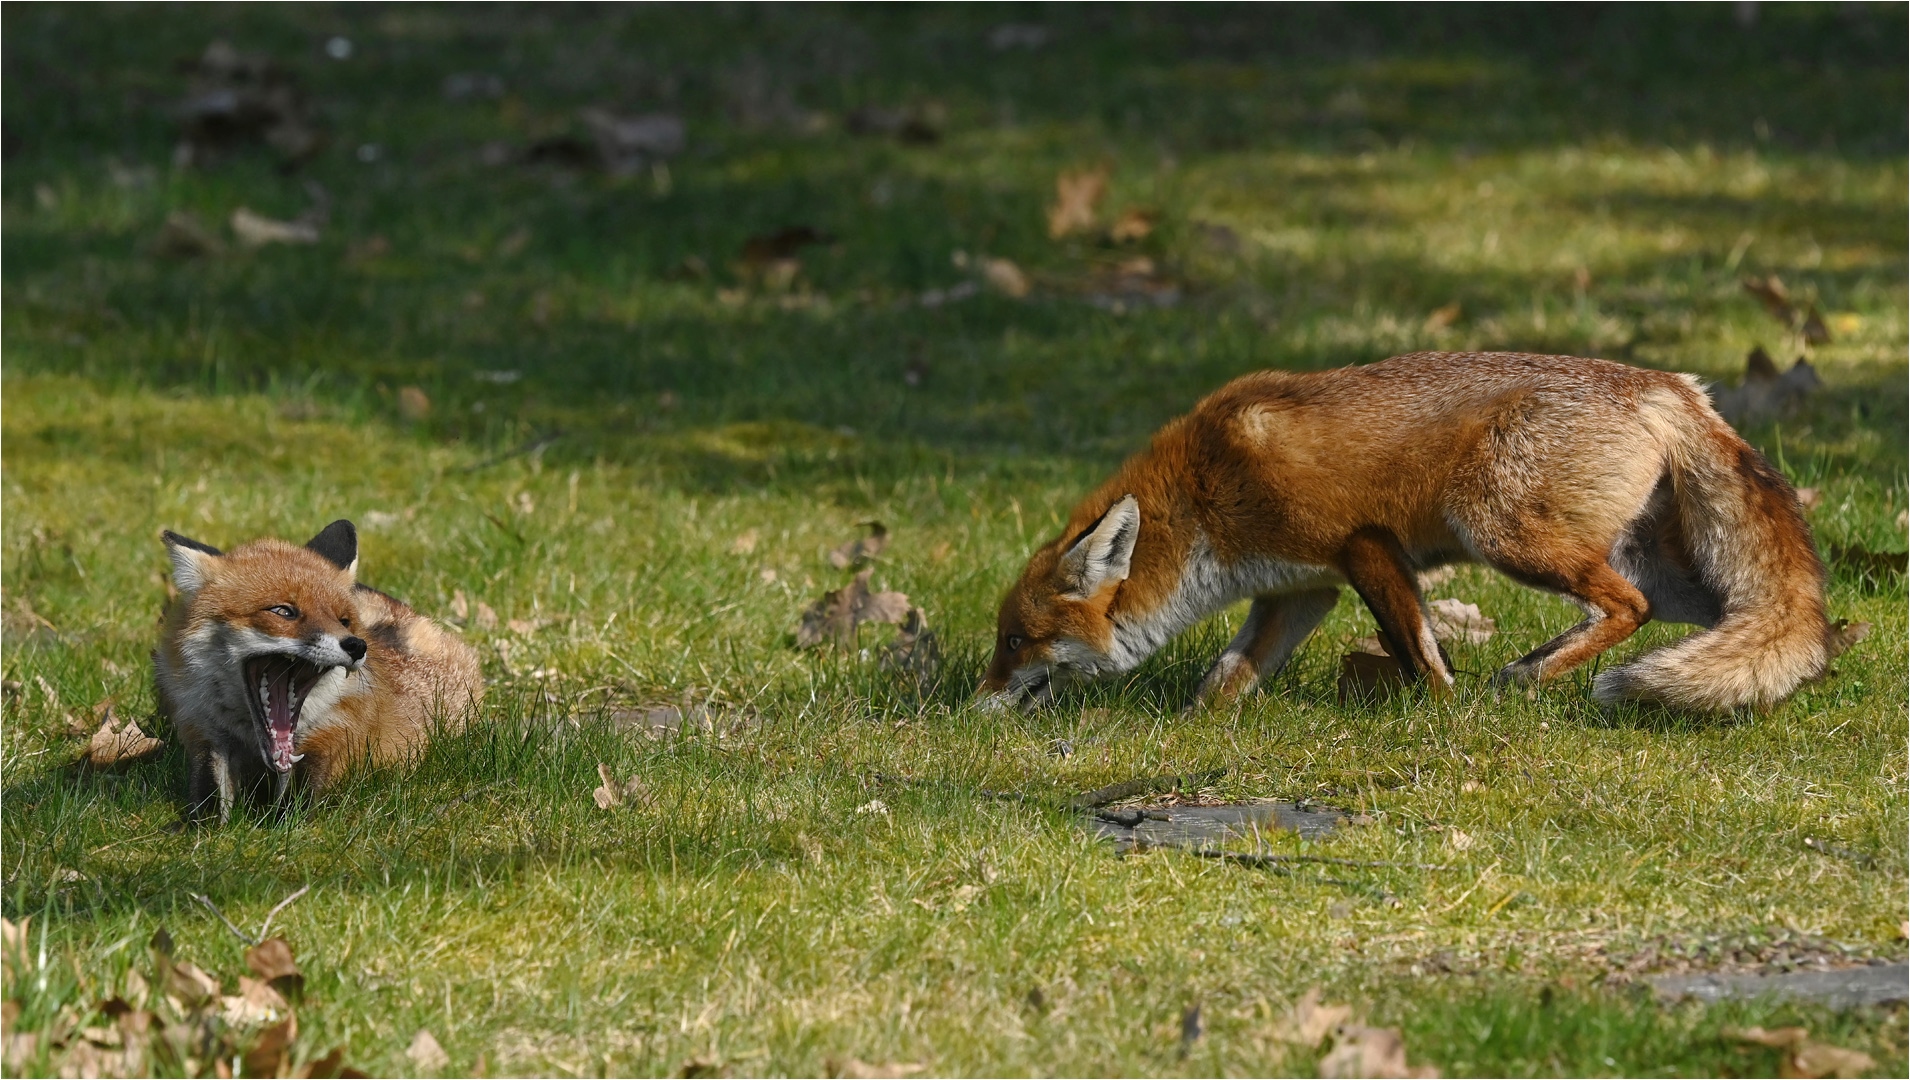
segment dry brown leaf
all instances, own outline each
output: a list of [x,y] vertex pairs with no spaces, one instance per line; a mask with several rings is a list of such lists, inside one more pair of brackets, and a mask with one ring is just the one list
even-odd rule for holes
[[1851,1078],[1872,1071],[1876,1066],[1875,1060],[1866,1053],[1817,1042],[1806,1041],[1780,1063],[1779,1073],[1780,1077],[1814,1079],[1826,1077]]
[[1315,1048],[1333,1031],[1350,1020],[1353,1012],[1352,1006],[1343,1004],[1325,1005],[1321,1003],[1321,990],[1317,987],[1311,987],[1272,1026],[1268,1033],[1272,1039],[1308,1048]]
[[1320,1061],[1319,1075],[1324,1078],[1358,1077],[1365,1078],[1437,1078],[1439,1071],[1431,1066],[1410,1067],[1407,1062],[1403,1038],[1399,1029],[1347,1026],[1337,1031],[1334,1048]]
[[529,619],[512,619],[507,622],[507,626],[512,632],[521,636],[531,636],[546,626],[551,624],[553,620],[542,617],[534,617]]
[[173,962],[168,966],[167,993],[189,1009],[194,1009],[220,998],[221,984],[218,980],[189,962]]
[[1723,1033],[1726,1038],[1736,1041],[1745,1042],[1776,1048],[1789,1048],[1803,1043],[1808,1038],[1808,1029],[1801,1027],[1785,1027],[1768,1030],[1762,1027],[1749,1027],[1742,1029],[1728,1029]]
[[889,530],[880,520],[860,523],[871,531],[869,536],[845,543],[832,550],[828,555],[828,561],[839,570],[865,564],[871,561],[885,549],[889,541]]
[[342,1045],[334,1048],[324,1056],[308,1062],[294,1071],[293,1076],[298,1080],[332,1080],[346,1074],[363,1075],[355,1070],[347,1070],[343,1063],[344,1049]]
[[1826,633],[1825,643],[1828,659],[1835,659],[1869,636],[1873,628],[1873,624],[1867,621],[1854,623],[1840,619],[1831,624]]
[[1448,830],[1446,842],[1453,850],[1463,852],[1473,847],[1475,840],[1473,836],[1455,827]]
[[927,1064],[908,1062],[886,1062],[870,1063],[852,1057],[844,1059],[825,1062],[827,1075],[848,1080],[892,1080],[916,1075],[927,1070]]
[[474,623],[480,629],[488,630],[495,629],[499,623],[498,615],[488,604],[482,601],[478,601],[475,606],[475,614]]
[[317,225],[304,221],[287,221],[265,217],[245,207],[240,207],[231,214],[229,225],[240,244],[251,249],[274,243],[295,244],[313,244],[319,240],[320,234]]
[[267,982],[246,976],[239,976],[240,994],[221,996],[222,1017],[227,1026],[243,1028],[276,1021],[287,1014],[290,1009],[289,1003]]
[[1107,193],[1108,171],[1104,165],[1090,169],[1063,171],[1056,178],[1056,201],[1047,210],[1048,232],[1053,240],[1072,234],[1093,229],[1098,206]]
[[96,769],[109,769],[135,764],[155,757],[163,751],[164,741],[148,737],[133,719],[128,718],[123,723],[116,719],[110,700],[101,703],[104,707],[97,711],[100,719],[99,727],[92,735],[82,760],[89,767]]
[[1819,508],[1823,502],[1823,497],[1821,491],[1814,487],[1801,487],[1794,490],[1799,503],[1804,510],[1809,511]]
[[893,591],[871,592],[868,584],[872,571],[871,567],[858,573],[848,586],[826,593],[803,613],[796,637],[798,647],[807,648],[832,640],[850,647],[854,647],[858,625],[867,622],[902,623],[907,617],[911,605],[906,594]]
[[152,243],[153,254],[163,258],[186,259],[219,255],[224,249],[224,243],[194,215],[187,211],[177,210],[170,213]]
[[751,528],[740,534],[733,541],[729,549],[730,553],[736,555],[749,555],[755,551],[759,538],[758,529]]
[[1812,303],[1808,307],[1802,323],[1799,329],[1806,342],[1812,345],[1828,344],[1831,340],[1830,331],[1816,305]]
[[398,406],[401,417],[410,422],[418,422],[428,418],[432,410],[431,400],[423,390],[416,386],[405,386],[398,391]]
[[405,1052],[407,1059],[421,1070],[430,1071],[442,1070],[451,1063],[448,1055],[429,1030],[420,1028]]
[[1743,288],[1761,303],[1772,317],[1787,327],[1792,326],[1796,319],[1796,312],[1786,287],[1776,274],[1764,278],[1746,277],[1741,282]]
[[1398,662],[1389,656],[1367,652],[1343,654],[1338,682],[1338,696],[1341,703],[1365,700],[1386,694],[1405,685],[1404,674]]
[[284,1074],[289,1063],[292,1046],[297,1037],[297,1019],[295,1015],[287,1015],[284,1019],[262,1030],[251,1048],[243,1054],[245,1076],[277,1077]]
[[925,689],[938,672],[941,658],[939,640],[927,624],[925,614],[920,607],[911,607],[899,626],[895,640],[886,647],[883,654],[883,666],[912,676],[919,688]]
[[1487,642],[1496,632],[1496,621],[1483,615],[1477,605],[1449,598],[1432,600],[1428,605],[1430,627],[1438,641],[1456,641],[1477,645]]
[[624,782],[618,782],[607,764],[599,763],[598,768],[601,785],[593,791],[593,798],[600,809],[608,810],[624,804],[628,800],[647,800],[647,788],[640,778],[634,775]]
[[1424,321],[1424,329],[1428,331],[1436,331],[1445,329],[1455,324],[1463,316],[1463,306],[1456,301],[1436,309],[1429,314]]
[[1159,217],[1158,211],[1145,208],[1129,207],[1118,216],[1110,229],[1110,239],[1117,243],[1124,243],[1142,240],[1151,234]]
[[451,601],[452,613],[458,622],[464,622],[469,618],[470,610],[468,599],[462,589],[456,589]]
[[1014,299],[1025,298],[1031,291],[1032,285],[1026,274],[1010,259],[996,257],[983,257],[978,260],[984,281],[996,292]]
[[284,937],[273,937],[245,950],[245,962],[252,972],[283,994],[295,995],[303,990],[303,975],[297,965],[289,942]]

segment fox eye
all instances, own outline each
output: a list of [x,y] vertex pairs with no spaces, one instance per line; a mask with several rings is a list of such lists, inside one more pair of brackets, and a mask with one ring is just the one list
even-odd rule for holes
[[350,618],[341,616],[340,621],[341,626],[349,628],[351,624]]
[[296,619],[300,616],[297,608],[292,605],[286,604],[270,606],[267,610],[285,619]]
[[1007,635],[1006,644],[1008,651],[1013,652],[1019,651],[1025,643],[1025,639],[1021,635]]

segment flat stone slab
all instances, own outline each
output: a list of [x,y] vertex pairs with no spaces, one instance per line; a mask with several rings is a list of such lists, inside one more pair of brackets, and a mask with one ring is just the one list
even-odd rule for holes
[[1810,1001],[1840,1008],[1901,1002],[1910,997],[1910,963],[1872,965],[1820,971],[1798,971],[1768,975],[1753,973],[1683,973],[1651,977],[1646,980],[1658,996],[1668,999],[1691,997],[1707,1002],[1775,996]]
[[1207,848],[1276,831],[1291,831],[1306,839],[1319,839],[1350,818],[1346,812],[1328,807],[1277,801],[1208,806],[1178,806],[1157,808],[1105,809],[1093,811],[1085,824],[1096,837],[1112,840],[1121,851],[1150,846]]

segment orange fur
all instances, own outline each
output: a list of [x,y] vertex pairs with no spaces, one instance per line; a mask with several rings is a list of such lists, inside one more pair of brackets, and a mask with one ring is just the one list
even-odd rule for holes
[[[1500,680],[1553,679],[1618,643],[1653,616],[1712,627],[1596,680],[1601,698],[1638,698],[1696,710],[1772,704],[1823,669],[1823,570],[1790,486],[1718,417],[1694,379],[1597,360],[1517,354],[1420,353],[1365,366],[1313,373],[1262,372],[1235,379],[1168,426],[1072,512],[1063,533],[1037,551],[1001,607],[996,651],[981,688],[999,701],[1045,690],[1052,680],[1127,671],[1176,632],[1235,600],[1256,598],[1248,623],[1203,684],[1203,697],[1229,697],[1278,667],[1332,605],[1331,590],[1350,582],[1373,611],[1407,673],[1443,687],[1452,677],[1427,628],[1415,573],[1454,561],[1482,561],[1527,584],[1561,593],[1587,609],[1587,620],[1500,672]],[[1114,537],[1106,522],[1134,513],[1139,521],[1109,563],[1119,571],[1086,583],[1061,571],[1082,545]]]

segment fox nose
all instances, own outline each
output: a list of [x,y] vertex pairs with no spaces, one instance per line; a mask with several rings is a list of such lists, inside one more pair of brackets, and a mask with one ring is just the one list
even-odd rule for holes
[[340,645],[354,663],[362,661],[367,651],[367,644],[362,638],[355,636],[350,636],[340,640]]

